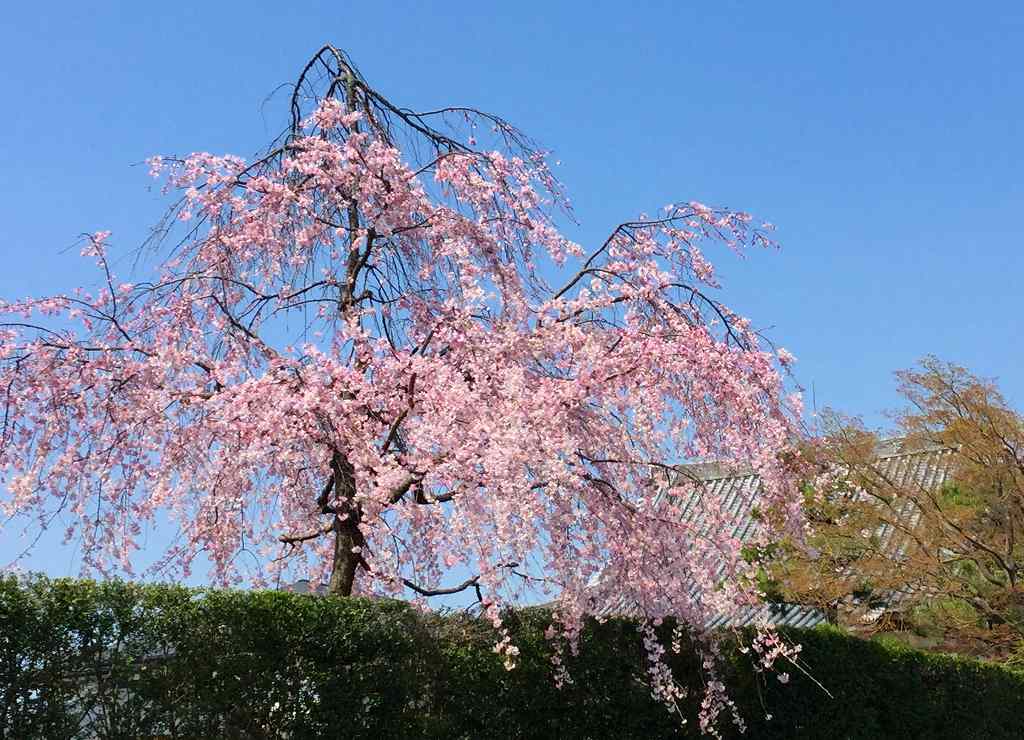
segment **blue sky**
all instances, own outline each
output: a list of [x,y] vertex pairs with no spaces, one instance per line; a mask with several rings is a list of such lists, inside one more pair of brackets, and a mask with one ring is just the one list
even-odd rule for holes
[[998,379],[1011,401],[1024,406],[1022,207],[1024,203],[1024,5],[1015,2],[929,3],[548,2],[540,3],[313,3],[17,3],[7,8],[0,43],[4,79],[0,121],[0,298],[63,291],[93,278],[72,244],[80,232],[112,229],[116,246],[134,247],[164,207],[138,162],[150,155],[204,150],[249,155],[284,123],[284,95],[268,98],[326,40],[348,50],[372,85],[399,103],[416,109],[466,103],[507,117],[554,151],[581,225],[570,234],[585,245],[600,240],[617,222],[674,201],[691,199],[739,208],[777,224],[782,250],[741,259],[712,253],[726,287],[723,297],[799,358],[797,377],[814,400],[877,423],[896,402],[892,372],[931,352]]

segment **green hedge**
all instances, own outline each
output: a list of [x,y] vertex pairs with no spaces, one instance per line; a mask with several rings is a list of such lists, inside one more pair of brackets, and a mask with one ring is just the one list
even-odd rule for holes
[[[521,652],[518,668],[507,672],[492,648],[496,638],[489,626],[467,617],[424,615],[399,602],[309,597],[278,592],[197,591],[178,587],[40,579],[26,582],[0,578],[0,738],[280,737],[397,738],[633,738],[694,737],[701,679],[691,650],[671,658],[678,681],[697,689],[682,708],[689,721],[685,726],[654,701],[637,677],[643,674],[644,654],[635,624],[623,619],[589,625],[582,635],[579,656],[566,659],[573,682],[560,690],[553,687],[549,646],[542,635],[550,617],[544,610],[530,609],[508,615],[506,623]],[[788,685],[750,669],[749,657],[727,646],[727,683],[754,738],[1024,738],[1024,677],[994,666],[859,640],[829,628],[787,634],[803,645],[802,663],[833,697],[795,669]]]

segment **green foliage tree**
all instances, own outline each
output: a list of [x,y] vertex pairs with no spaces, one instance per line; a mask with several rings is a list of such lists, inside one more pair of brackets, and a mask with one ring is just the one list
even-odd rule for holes
[[1020,659],[1024,633],[1024,418],[1009,405],[993,381],[980,378],[959,366],[927,356],[916,368],[896,373],[905,406],[896,416],[900,454],[884,454],[886,443],[855,420],[835,414],[825,414],[826,434],[807,452],[825,474],[805,488],[805,507],[814,530],[807,553],[794,548],[772,570],[787,598],[838,610],[869,631],[912,630],[933,637],[939,647],[1011,660]]

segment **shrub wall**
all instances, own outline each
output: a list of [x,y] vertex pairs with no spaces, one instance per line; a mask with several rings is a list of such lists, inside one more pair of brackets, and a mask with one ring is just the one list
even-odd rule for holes
[[[528,608],[505,619],[521,652],[518,668],[507,672],[492,648],[496,638],[489,626],[467,617],[424,615],[399,602],[325,598],[270,592],[201,590],[122,583],[40,579],[27,582],[0,578],[0,738],[316,738],[642,738],[695,737],[701,677],[692,650],[671,658],[678,681],[694,688],[693,697],[681,705],[687,724],[652,700],[640,680],[646,661],[635,624],[623,619],[587,626],[578,656],[566,659],[574,683],[555,689],[544,631],[551,617],[542,610]],[[726,643],[727,684],[749,726],[748,738],[1024,738],[1024,677],[992,665],[869,642],[821,629],[786,634],[803,645],[802,664],[833,696],[793,668],[787,685],[751,670],[748,656]],[[727,724],[720,727],[727,738],[736,734]]]

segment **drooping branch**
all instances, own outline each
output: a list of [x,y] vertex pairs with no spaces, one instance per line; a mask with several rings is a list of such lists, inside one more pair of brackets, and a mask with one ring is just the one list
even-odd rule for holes
[[315,531],[299,535],[289,535],[279,537],[279,541],[284,544],[294,545],[316,539],[325,535],[329,534],[334,531],[334,522]]
[[[424,597],[430,597],[446,595],[452,595],[463,591],[471,587],[477,588],[477,594],[480,601],[484,601],[483,600],[478,587],[480,575],[476,575],[455,586],[444,588],[426,588],[421,586],[406,578],[402,578],[401,581],[405,586]],[[496,568],[504,568],[513,569],[519,566],[519,562],[500,563]]]
[[424,588],[407,579],[403,578],[402,582],[405,586],[419,594],[426,597],[430,597],[455,594],[474,586],[479,582],[479,576],[473,576],[460,584],[447,588],[440,588],[430,589]]

